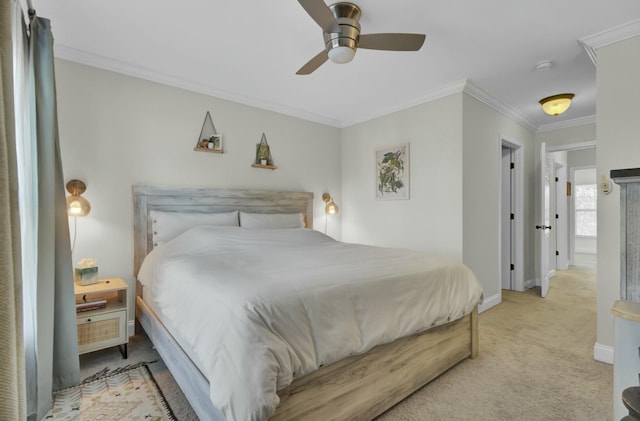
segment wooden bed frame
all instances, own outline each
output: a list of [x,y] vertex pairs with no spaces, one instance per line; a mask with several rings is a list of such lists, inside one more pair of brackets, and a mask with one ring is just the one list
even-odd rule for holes
[[[478,355],[477,306],[470,314],[444,325],[376,347],[365,354],[349,357],[294,381],[291,385],[279,391],[280,404],[271,420],[284,420],[314,419],[323,420],[371,420],[464,359]],[[145,257],[153,249],[151,221],[148,214],[151,210],[212,213],[236,210],[259,213],[304,213],[306,228],[313,227],[313,193],[257,190],[173,188],[133,186],[134,217],[134,276],[136,276]],[[203,420],[224,420],[223,416],[211,403],[208,381],[165,327],[145,301],[143,287],[137,282],[136,295],[136,319],[145,331],[197,414]]]

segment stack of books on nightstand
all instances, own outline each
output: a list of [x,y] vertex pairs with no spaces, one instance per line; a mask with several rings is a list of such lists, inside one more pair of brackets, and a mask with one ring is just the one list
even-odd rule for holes
[[92,297],[88,298],[84,296],[81,301],[76,302],[76,313],[87,311],[106,308],[107,304],[106,298],[100,297]]

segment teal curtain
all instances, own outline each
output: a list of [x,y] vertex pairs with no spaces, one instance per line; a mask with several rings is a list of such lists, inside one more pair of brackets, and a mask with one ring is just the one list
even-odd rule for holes
[[73,273],[64,182],[59,144],[53,50],[53,39],[49,20],[34,16],[30,26],[30,55],[33,73],[35,100],[35,126],[37,165],[37,198],[38,202],[37,233],[37,304],[36,308],[37,332],[37,418],[41,419],[51,407],[53,391],[74,385],[79,382],[79,365],[73,285]]

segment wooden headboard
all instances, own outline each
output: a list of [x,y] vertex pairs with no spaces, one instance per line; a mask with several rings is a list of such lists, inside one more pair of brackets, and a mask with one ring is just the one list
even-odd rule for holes
[[256,213],[303,213],[306,228],[313,228],[313,192],[305,192],[275,191],[267,190],[222,189],[165,187],[151,186],[132,186],[134,211],[133,224],[134,233],[133,242],[134,255],[133,268],[135,278],[146,255],[153,249],[153,240],[152,222],[148,213],[153,210],[163,211],[209,213],[227,212],[235,210]]

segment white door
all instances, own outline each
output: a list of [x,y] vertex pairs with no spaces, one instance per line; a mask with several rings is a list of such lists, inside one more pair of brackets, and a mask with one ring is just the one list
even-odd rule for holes
[[511,219],[512,209],[512,172],[511,168],[512,158],[512,151],[509,147],[502,146],[501,197],[501,276],[502,281],[501,284],[502,289],[510,290],[513,289],[513,278],[514,272],[511,268],[512,260],[512,230],[513,220]]
[[550,239],[549,233],[551,229],[550,188],[550,179],[551,179],[549,158],[546,151],[546,143],[542,142],[541,146],[540,157],[541,168],[540,175],[540,189],[541,195],[540,214],[541,224],[535,225],[540,237],[539,248],[539,272],[541,288],[541,296],[546,297],[549,287],[549,249]]
[[567,183],[567,166],[556,163],[555,166],[556,187],[555,212],[555,225],[553,229],[555,233],[557,255],[556,258],[556,269],[563,270],[568,270],[569,246],[568,221],[569,221],[568,208]]

